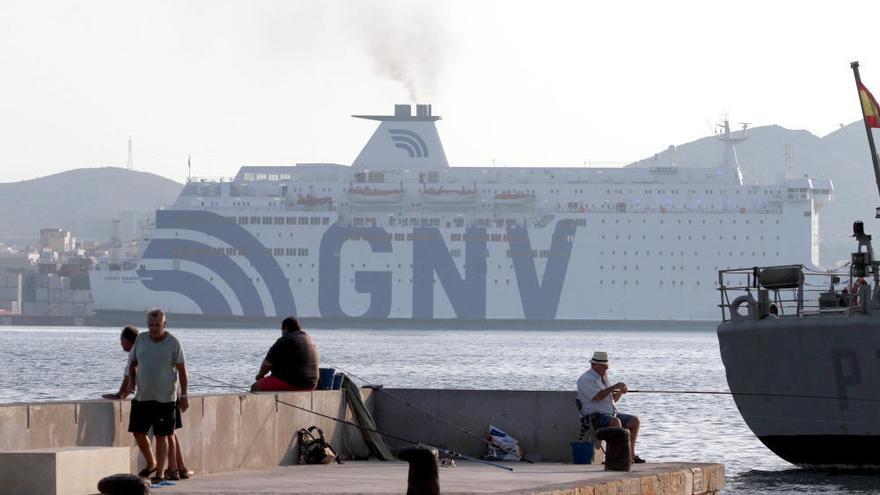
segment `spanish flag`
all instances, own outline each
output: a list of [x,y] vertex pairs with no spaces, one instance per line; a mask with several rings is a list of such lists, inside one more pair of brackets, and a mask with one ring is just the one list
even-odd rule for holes
[[868,126],[872,128],[880,128],[880,106],[871,93],[863,84],[859,83],[858,87],[864,119]]

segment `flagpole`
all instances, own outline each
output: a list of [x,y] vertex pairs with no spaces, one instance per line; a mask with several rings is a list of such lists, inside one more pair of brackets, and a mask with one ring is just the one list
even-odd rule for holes
[[[857,92],[859,96],[860,108],[862,109],[863,119],[869,144],[870,150],[878,192],[880,195],[880,163],[878,163],[878,158],[871,128],[866,117],[862,103],[861,89],[862,87],[859,70],[859,61],[855,61],[850,64],[853,71],[857,87]],[[880,207],[875,214],[876,218],[880,218]]]

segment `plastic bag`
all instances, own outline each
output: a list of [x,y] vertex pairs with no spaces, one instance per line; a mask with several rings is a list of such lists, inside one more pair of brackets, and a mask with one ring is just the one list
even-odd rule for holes
[[488,432],[490,445],[487,445],[487,452],[484,459],[491,460],[502,460],[521,461],[522,452],[517,440],[501,429],[490,424]]

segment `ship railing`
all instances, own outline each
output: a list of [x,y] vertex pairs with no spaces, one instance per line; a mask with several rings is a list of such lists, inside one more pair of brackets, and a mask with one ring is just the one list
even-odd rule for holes
[[187,178],[187,183],[212,183],[233,182],[234,178],[230,177],[216,176],[192,176]]
[[748,319],[804,318],[808,317],[847,316],[860,311],[858,298],[849,294],[849,272],[815,271],[801,265],[774,266],[727,269],[719,271],[718,286],[723,321]]

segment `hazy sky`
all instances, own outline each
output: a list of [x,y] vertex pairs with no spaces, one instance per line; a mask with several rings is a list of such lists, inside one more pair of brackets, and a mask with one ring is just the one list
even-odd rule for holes
[[732,120],[807,129],[821,136],[860,117],[849,61],[859,59],[865,84],[880,94],[879,2],[711,1],[542,2],[482,1],[150,1],[2,1],[0,13],[0,182],[20,180],[80,167],[126,165],[128,136],[133,138],[135,168],[183,181],[187,155],[192,155],[194,176],[233,176],[241,165],[278,165],[317,161],[351,163],[374,129],[374,122],[351,119],[349,114],[388,114],[396,102],[432,102],[450,163],[457,165],[582,165],[584,161],[624,163],[711,133],[709,124],[728,111]]

